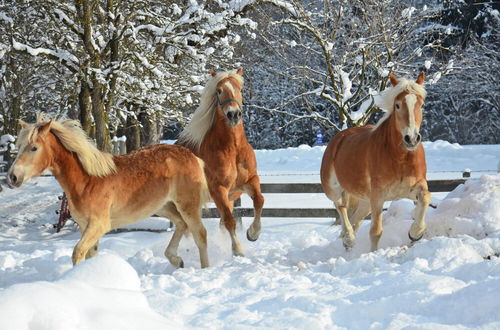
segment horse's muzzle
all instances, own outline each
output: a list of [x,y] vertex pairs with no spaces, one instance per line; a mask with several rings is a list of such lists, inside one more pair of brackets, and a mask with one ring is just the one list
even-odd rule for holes
[[234,127],[235,126],[236,126],[241,122],[242,118],[242,111],[240,110],[236,110],[232,111],[228,111],[228,112],[226,116],[229,124]]
[[406,149],[410,150],[408,151],[413,151],[417,148],[420,143],[422,139],[422,138],[421,134],[418,134],[413,138],[408,135],[405,135],[403,139],[403,143]]
[[24,180],[24,176],[21,174],[16,175],[13,171],[9,171],[8,175],[7,176],[7,184],[12,188],[16,188],[21,186]]

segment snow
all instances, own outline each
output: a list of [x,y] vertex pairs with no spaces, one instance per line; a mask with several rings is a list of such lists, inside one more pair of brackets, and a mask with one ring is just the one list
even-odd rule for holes
[[[261,237],[254,243],[246,241],[244,229],[237,230],[247,256],[231,257],[230,238],[215,220],[205,219],[211,267],[200,270],[197,250],[192,237],[183,237],[178,252],[184,259],[186,268],[175,270],[162,254],[173,233],[133,232],[107,235],[101,239],[99,255],[73,268],[70,254],[80,235],[73,224],[69,224],[56,234],[51,224],[57,220],[54,211],[60,206],[56,196],[62,191],[52,177],[42,177],[29,181],[19,189],[5,189],[0,194],[0,329],[207,329],[277,328],[282,329],[369,329],[419,328],[434,329],[499,328],[500,252],[500,175],[495,173],[500,159],[500,145],[461,145],[437,141],[425,143],[430,177],[460,177],[462,170],[469,168],[473,178],[447,195],[433,200],[437,208],[430,208],[426,217],[427,231],[423,239],[411,247],[407,234],[412,221],[413,203],[407,200],[392,202],[384,215],[384,231],[378,251],[369,252],[369,221],[365,221],[359,230],[355,247],[346,253],[339,238],[340,228],[331,225],[331,219],[264,219]],[[302,146],[295,148],[256,151],[262,182],[319,182],[318,171],[325,146]],[[312,207],[331,204],[321,193],[298,197],[286,195],[266,196],[266,207]],[[243,218],[243,228],[247,228],[252,219]],[[163,219],[149,219],[161,224],[167,225]],[[251,202],[243,199],[244,206]]]
[[354,121],[358,121],[358,120],[362,119],[368,109],[372,104],[374,102],[372,98],[371,97],[367,99],[360,105],[360,106],[358,110],[353,112],[350,114],[350,118]]

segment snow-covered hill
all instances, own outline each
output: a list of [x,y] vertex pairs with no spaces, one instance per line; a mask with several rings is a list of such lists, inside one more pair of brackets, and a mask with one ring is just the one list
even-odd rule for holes
[[[500,174],[494,174],[500,159],[500,146],[461,146],[439,141],[425,144],[431,177],[459,177],[462,170],[470,168],[474,178],[442,199],[436,199],[437,208],[429,210],[427,217],[428,230],[423,240],[410,247],[407,235],[413,204],[406,200],[393,202],[384,216],[384,231],[378,252],[369,253],[368,237],[369,222],[365,221],[358,233],[357,245],[346,253],[338,236],[341,229],[331,225],[331,219],[263,219],[263,231],[259,240],[253,243],[246,241],[243,229],[238,232],[246,253],[245,257],[232,258],[228,233],[219,229],[218,220],[204,220],[209,236],[210,269],[200,270],[196,246],[190,236],[182,240],[179,251],[187,267],[176,271],[164,257],[163,252],[172,232],[159,233],[137,232],[107,235],[101,240],[99,256],[76,267],[71,267],[71,252],[80,235],[72,225],[57,234],[53,231],[60,189],[52,177],[38,178],[15,190],[7,189],[0,193],[0,329],[168,329],[191,328],[230,329],[266,328],[275,329],[398,329],[406,327],[435,329],[500,328],[500,257]],[[261,149],[257,154],[262,181],[318,182],[317,173],[324,147],[302,147],[270,151]],[[306,198],[275,195],[267,197],[267,207],[329,205],[321,194]],[[244,228],[252,219],[244,219]]]

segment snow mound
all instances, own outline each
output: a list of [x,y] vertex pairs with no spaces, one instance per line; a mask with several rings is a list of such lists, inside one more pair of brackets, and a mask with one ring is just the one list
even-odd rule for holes
[[495,175],[483,175],[479,180],[469,180],[464,184],[459,186],[447,195],[445,199],[439,204],[436,210],[429,212],[428,221],[428,235],[435,236],[449,236],[454,237],[465,234],[480,239],[487,237],[500,237],[500,174]]
[[160,329],[175,327],[179,329],[179,324],[174,324],[153,311],[149,306],[146,298],[140,290],[140,280],[136,272],[129,264],[119,257],[112,255],[101,255],[89,260],[74,268],[57,281],[51,282],[40,281],[29,283],[13,285],[0,292],[0,329],[45,329],[49,330],[68,329]]
[[63,280],[72,281],[80,281],[92,286],[111,289],[140,291],[140,280],[135,269],[121,258],[111,254],[101,254],[76,266],[65,274],[62,278]]

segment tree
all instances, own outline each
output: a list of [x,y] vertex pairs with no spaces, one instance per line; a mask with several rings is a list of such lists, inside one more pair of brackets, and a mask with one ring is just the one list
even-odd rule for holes
[[[219,1],[199,2],[192,0],[180,6],[173,1],[138,1],[106,0],[44,1],[24,0],[24,8],[15,7],[18,12],[14,14],[29,12],[37,19],[31,27],[36,31],[37,38],[33,40],[25,37],[25,31],[18,29],[10,29],[10,39],[7,45],[10,51],[49,60],[51,65],[62,67],[61,79],[74,81],[73,92],[77,92],[78,116],[85,130],[95,137],[98,147],[105,150],[110,150],[110,132],[115,132],[118,128],[132,125],[135,129],[125,131],[137,137],[137,127],[145,123],[162,131],[153,123],[164,122],[166,118],[180,117],[187,104],[191,103],[198,89],[191,86],[201,83],[206,67],[222,60],[231,58],[233,46],[241,38],[231,30],[235,26],[253,24],[240,16],[252,5],[252,1],[224,3]],[[5,12],[9,8],[2,8],[0,12]]]
[[[434,37],[445,32],[445,28],[430,21],[440,12],[426,8],[415,9],[406,2],[392,0],[376,1],[355,0],[351,1],[271,1],[265,1],[271,6],[279,8],[280,12],[261,9],[261,15],[264,11],[273,13],[273,22],[262,36],[264,43],[279,57],[283,58],[286,66],[281,73],[284,78],[300,87],[301,91],[281,100],[280,104],[272,108],[268,106],[257,106],[258,109],[291,116],[293,122],[305,119],[314,120],[325,130],[339,130],[343,127],[361,125],[368,123],[373,114],[379,110],[375,105],[373,96],[386,87],[389,73],[393,72],[400,76],[416,76],[418,72],[429,67],[431,57],[437,51],[446,51],[441,44],[441,39]],[[432,69],[440,75],[447,73],[446,62],[442,67],[437,62]],[[297,107],[299,99],[302,106]]]

